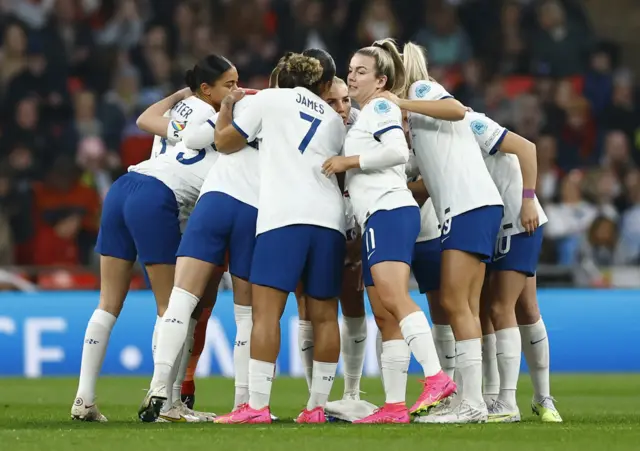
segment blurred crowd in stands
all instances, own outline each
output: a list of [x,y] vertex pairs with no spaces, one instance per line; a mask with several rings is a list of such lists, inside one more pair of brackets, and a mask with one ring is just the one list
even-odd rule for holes
[[283,51],[320,47],[334,54],[340,76],[345,76],[351,52],[389,35],[402,41],[410,39],[427,48],[431,74],[465,104],[487,115],[537,144],[539,167],[537,192],[549,216],[542,262],[583,267],[583,283],[606,285],[602,267],[640,264],[640,111],[634,77],[621,56],[620,44],[600,39],[593,31],[593,18],[579,1],[567,0],[4,0],[0,4],[0,266],[96,265],[93,249],[100,219],[100,204],[111,184],[130,165],[147,158],[153,138],[137,129],[134,119],[147,106],[182,86],[183,72],[211,51],[227,56],[238,67],[243,87],[264,88],[272,67]]

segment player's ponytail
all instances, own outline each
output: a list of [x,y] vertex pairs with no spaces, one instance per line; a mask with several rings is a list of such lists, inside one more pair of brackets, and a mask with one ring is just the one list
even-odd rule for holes
[[[393,70],[391,72],[392,76],[388,78],[385,88],[397,95],[403,95],[405,92],[405,70],[403,60],[401,55],[394,40],[389,38],[373,42],[373,47],[377,47],[383,50],[391,59],[390,63]],[[386,64],[389,65],[388,61]]]
[[211,54],[199,61],[192,70],[187,70],[185,76],[185,84],[194,92],[198,91],[203,83],[212,86],[213,86],[218,79],[227,71],[233,67],[233,64],[223,56],[215,54]]
[[411,42],[407,42],[403,48],[403,60],[406,77],[406,91],[414,83],[421,80],[430,80],[427,67],[428,67],[426,55],[426,51],[423,47]]
[[281,69],[278,75],[278,87],[283,88],[288,88],[303,87],[313,92],[318,95],[320,94],[320,85],[322,84],[323,68],[319,60],[315,58],[296,53],[288,52],[280,61]]

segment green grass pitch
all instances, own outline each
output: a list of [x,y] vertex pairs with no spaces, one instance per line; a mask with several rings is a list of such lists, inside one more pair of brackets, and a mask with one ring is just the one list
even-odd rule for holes
[[[32,380],[20,379],[0,379],[0,451],[56,451],[82,449],[87,451],[214,450],[224,451],[247,450],[266,451],[275,450],[362,451],[445,450],[468,451],[516,450],[609,451],[640,449],[640,375],[554,375],[552,379],[553,392],[558,401],[557,405],[565,421],[561,424],[542,424],[530,412],[531,387],[527,376],[522,378],[518,398],[524,421],[519,424],[452,425],[436,426],[432,425],[362,426],[335,424],[316,426],[295,425],[292,420],[306,403],[306,386],[304,380],[281,378],[275,379],[271,410],[284,420],[280,423],[268,426],[228,426],[212,424],[142,424],[136,420],[136,412],[148,383],[148,378],[103,378],[98,385],[98,405],[110,421],[105,424],[73,422],[68,417],[75,393],[76,380],[72,378]],[[233,400],[233,381],[213,378],[198,380],[197,409],[227,413]],[[363,398],[378,404],[384,400],[379,379],[367,379],[362,382]],[[413,402],[421,386],[410,377],[408,402]],[[334,388],[334,399],[342,390],[342,380],[338,380]]]

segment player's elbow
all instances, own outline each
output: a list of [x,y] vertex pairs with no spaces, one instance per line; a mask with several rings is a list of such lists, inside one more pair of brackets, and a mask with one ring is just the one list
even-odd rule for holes
[[454,99],[450,99],[452,107],[451,110],[451,121],[462,121],[465,117],[467,112],[467,108],[461,103]]
[[140,130],[144,131],[149,132],[149,125],[148,121],[147,121],[144,113],[138,117],[136,121],[136,125]]
[[214,136],[209,137],[212,139],[203,139],[197,132],[197,130],[191,130],[187,128],[183,131],[182,140],[185,146],[190,149],[199,149],[211,144],[214,140]]

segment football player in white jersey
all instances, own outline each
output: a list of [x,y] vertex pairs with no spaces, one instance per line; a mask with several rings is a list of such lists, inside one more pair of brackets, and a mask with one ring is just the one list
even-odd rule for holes
[[[170,151],[166,150],[154,158],[129,168],[129,172],[118,179],[110,189],[104,203],[96,251],[100,254],[101,278],[100,302],[89,322],[85,336],[78,392],[71,413],[73,419],[104,421],[95,404],[95,385],[105,353],[111,331],[121,310],[130,285],[132,268],[137,258],[145,266],[156,300],[158,317],[162,317],[167,306],[175,270],[175,254],[181,239],[181,220],[193,206],[205,174],[216,157],[211,148],[191,151],[179,143]],[[171,104],[182,104],[186,108],[201,111],[200,117],[205,118],[212,113],[212,104],[220,101],[232,86],[237,86],[237,70],[226,59],[213,55],[196,65],[193,71],[186,72],[190,87],[177,93],[160,106],[168,109]],[[174,127],[165,123],[164,128],[156,132],[164,135]],[[184,417],[194,421],[200,419],[190,414]],[[195,91],[196,97],[190,95]]]
[[322,161],[341,152],[345,131],[342,118],[320,98],[331,86],[335,72],[335,65],[332,59],[324,61],[298,54],[287,54],[282,58],[277,89],[264,90],[256,95],[251,108],[232,119],[230,114],[234,98],[229,96],[229,104],[224,104],[218,117],[215,140],[219,152],[232,153],[260,135],[260,188],[256,243],[250,277],[253,288],[253,324],[249,370],[249,403],[237,410],[215,420],[221,423],[271,423],[269,406],[271,390],[280,343],[280,319],[289,293],[294,292],[300,280],[303,284],[315,338],[312,388],[308,404],[296,421],[300,423],[322,423],[326,421],[324,410],[335,376],[340,351],[337,312],[345,254],[344,205],[336,177],[326,178],[321,173]]
[[[328,175],[347,171],[346,184],[358,222],[363,228],[363,275],[368,294],[383,339],[381,359],[386,401],[384,406],[358,423],[408,423],[410,413],[417,413],[441,401],[455,391],[455,384],[441,369],[426,316],[408,294],[408,287],[413,247],[420,230],[420,211],[407,186],[405,166],[409,158],[409,151],[402,125],[402,114],[399,108],[387,100],[380,98],[381,93],[390,91],[403,93],[405,77],[402,60],[393,40],[384,40],[357,51],[351,60],[349,68],[349,94],[363,108],[357,120],[348,133],[344,147],[345,156],[331,158],[322,166]],[[406,379],[411,351],[423,368],[425,377],[423,393],[409,411],[405,405]]]
[[[483,321],[483,348],[483,355],[495,354],[496,365],[499,375],[499,392],[489,393],[485,384],[485,398],[494,398],[489,408],[489,422],[516,422],[521,419],[516,400],[516,391],[523,345],[528,357],[537,354],[548,361],[548,342],[545,327],[540,317],[535,296],[535,273],[542,244],[543,226],[548,220],[535,195],[537,169],[535,145],[517,134],[509,131],[486,116],[476,112],[467,112],[472,130],[481,149],[488,169],[504,201],[505,211],[492,262],[489,264],[490,276],[482,294],[489,307],[481,309],[490,313],[490,321]],[[532,408],[545,422],[562,422],[549,392],[548,362],[545,371],[537,372],[538,358],[532,358],[531,363],[535,393]],[[519,322],[516,313],[516,306],[519,302],[523,304],[520,308],[526,310],[534,310],[534,317],[523,323]],[[533,285],[533,292],[524,290],[527,284]],[[530,334],[535,328],[535,337]],[[527,336],[521,338],[521,332]]]
[[[193,322],[187,320],[197,309],[213,275],[224,271],[227,252],[229,256],[229,270],[232,276],[234,296],[234,310],[237,328],[234,351],[234,362],[236,378],[235,407],[248,402],[248,381],[249,341],[252,323],[251,302],[251,289],[248,280],[254,245],[259,181],[257,143],[252,143],[240,152],[230,155],[221,154],[209,171],[202,186],[199,199],[190,217],[177,252],[176,274],[168,308],[164,316],[176,325],[169,334],[163,326],[158,338],[158,351],[156,355],[153,387],[159,386],[150,396],[159,399],[167,395],[156,382],[167,378],[180,351],[180,343],[193,337]],[[189,148],[199,148],[213,144],[216,114],[201,124],[188,125],[183,134],[183,144]],[[240,112],[251,103],[250,96],[237,103],[235,111]],[[164,419],[167,415],[161,411],[159,418]],[[153,417],[153,408],[148,414]]]
[[466,108],[450,96],[442,86],[429,78],[424,50],[414,44],[408,43],[403,50],[405,68],[407,72],[408,100],[389,96],[399,107],[408,111],[413,147],[423,180],[432,200],[441,228],[441,246],[442,251],[440,301],[447,314],[456,337],[456,377],[462,387],[455,402],[433,415],[422,418],[426,422],[462,423],[487,421],[488,411],[482,396],[482,334],[479,322],[479,303],[486,262],[491,260],[503,213],[503,203],[499,193],[484,164],[477,144],[465,117]]
[[[364,289],[362,278],[360,235],[347,192],[344,196],[345,203],[347,246],[347,254],[345,260],[342,289],[340,295],[340,304],[343,317],[341,329],[341,352],[344,368],[344,400],[359,400],[360,384],[364,362],[367,332],[364,304]],[[303,287],[299,285],[296,295],[298,302],[299,320],[298,343],[302,363],[309,388],[311,387],[313,358],[313,330],[311,322],[307,315]],[[344,80],[335,76],[331,89],[323,98],[342,118],[348,131],[358,117],[359,111],[351,106],[351,100],[348,94],[348,88]],[[319,58],[323,50],[311,49],[302,53]]]

